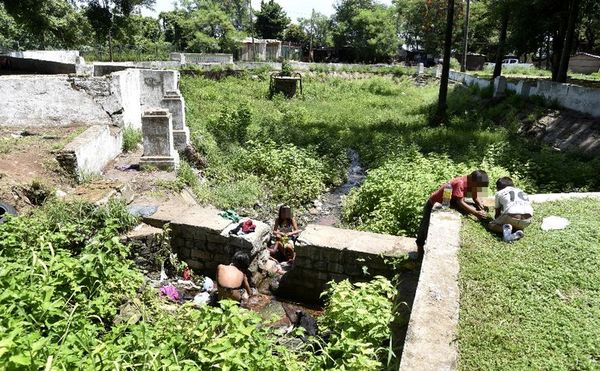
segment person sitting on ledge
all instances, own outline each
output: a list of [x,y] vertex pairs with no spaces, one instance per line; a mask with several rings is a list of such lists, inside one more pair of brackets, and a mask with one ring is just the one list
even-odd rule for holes
[[232,258],[232,263],[228,265],[219,264],[217,268],[216,275],[218,287],[218,296],[219,300],[223,300],[228,299],[240,302],[252,295],[252,291],[249,285],[246,272],[250,264],[250,258],[248,254],[242,251],[237,251]]
[[[424,252],[424,246],[427,238],[430,222],[431,212],[435,203],[442,203],[444,189],[449,182],[452,188],[450,207],[455,209],[463,213],[470,214],[481,220],[488,219],[487,208],[482,205],[478,198],[478,194],[489,185],[489,181],[487,173],[482,170],[477,170],[466,176],[457,177],[442,185],[435,191],[431,195],[425,204],[423,210],[423,215],[416,241],[418,249],[418,256],[422,259]],[[464,197],[467,192],[470,192],[474,203],[474,207],[465,202]]]
[[515,187],[511,178],[507,177],[503,177],[497,180],[496,185],[497,192],[495,196],[495,219],[489,223],[488,227],[491,231],[502,234],[504,242],[511,242],[519,239],[524,236],[523,229],[530,225],[533,215],[533,210],[527,194],[520,189]]
[[292,213],[292,209],[286,205],[282,205],[279,209],[278,217],[275,221],[273,232],[276,240],[274,245],[269,250],[271,257],[280,262],[293,262],[296,256],[294,242],[300,232],[296,221]]

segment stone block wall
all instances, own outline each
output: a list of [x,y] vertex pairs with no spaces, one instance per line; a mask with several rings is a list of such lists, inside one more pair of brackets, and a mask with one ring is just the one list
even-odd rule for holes
[[[386,263],[387,259],[407,256],[416,257],[416,247],[414,239],[314,225],[308,225],[300,235],[296,247],[297,256],[293,269],[286,274],[280,282],[276,295],[306,302],[317,302],[331,280],[339,281],[348,278],[354,281],[370,280],[375,274],[390,277],[397,273],[391,265]],[[268,236],[270,228],[263,223],[257,222],[257,232],[242,237],[229,235],[228,231],[236,225],[218,216],[218,209],[196,207],[182,213],[182,217],[171,220],[171,244],[173,251],[193,269],[203,274],[214,276],[218,264],[230,264],[231,256],[238,250],[248,251],[253,257],[264,258],[265,251],[263,243]],[[257,262],[258,266],[250,269],[261,269],[261,262]]]

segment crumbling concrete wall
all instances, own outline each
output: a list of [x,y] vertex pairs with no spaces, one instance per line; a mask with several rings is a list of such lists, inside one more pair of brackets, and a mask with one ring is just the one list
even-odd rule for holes
[[104,167],[121,153],[122,149],[122,129],[105,125],[101,126],[97,125],[90,127],[62,149],[57,155],[57,160],[63,169],[78,179],[88,174],[101,173]]
[[25,127],[55,126],[92,125],[103,125],[112,124],[111,116],[107,112],[95,99],[94,94],[99,94],[104,98],[111,94],[106,81],[99,80],[85,84],[89,89],[77,85],[84,80],[74,80],[62,75],[50,76],[30,75],[22,76],[0,76],[0,100],[2,104],[0,111],[0,126]]

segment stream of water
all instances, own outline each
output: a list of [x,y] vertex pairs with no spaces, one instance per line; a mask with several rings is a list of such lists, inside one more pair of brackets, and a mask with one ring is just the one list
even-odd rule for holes
[[351,149],[348,154],[349,155],[350,163],[347,173],[347,181],[342,185],[334,189],[330,192],[322,197],[322,205],[317,206],[317,211],[315,219],[315,223],[320,225],[333,226],[339,223],[341,216],[342,203],[344,198],[352,189],[360,186],[364,182],[366,175],[365,171],[361,165],[359,155],[356,151]]

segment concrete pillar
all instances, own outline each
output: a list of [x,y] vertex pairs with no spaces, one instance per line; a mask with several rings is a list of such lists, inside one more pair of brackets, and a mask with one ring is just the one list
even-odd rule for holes
[[439,79],[440,77],[441,79],[442,71],[442,65],[440,64],[439,63],[436,67],[436,72],[435,77]]
[[161,106],[162,107],[168,109],[172,116],[174,148],[178,151],[182,151],[189,143],[190,134],[185,122],[185,104],[183,96],[177,91],[166,91]]
[[179,164],[179,155],[174,146],[172,117],[168,110],[164,109],[147,109],[142,116],[142,127],[144,154],[140,160],[140,166],[146,166],[155,167],[162,170],[173,170],[177,168]]
[[503,76],[497,76],[494,80],[494,87],[493,96],[494,98],[498,97],[502,97],[506,95],[506,89],[507,85],[506,78]]
[[424,65],[423,63],[419,63],[417,67],[417,75],[423,75],[424,73]]

